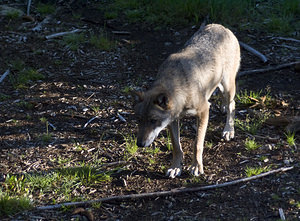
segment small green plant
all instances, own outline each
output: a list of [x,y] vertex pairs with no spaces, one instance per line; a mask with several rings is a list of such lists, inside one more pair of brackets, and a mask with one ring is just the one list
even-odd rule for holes
[[18,18],[22,15],[22,12],[18,10],[14,9],[9,9],[11,10],[6,10],[5,13],[5,17],[11,20],[14,20]]
[[249,177],[261,174],[261,173],[266,172],[270,170],[271,169],[267,166],[268,167],[246,167],[245,172],[247,177]]
[[167,137],[165,138],[166,146],[168,150],[168,151],[172,151],[173,149],[172,143],[171,140],[171,136],[169,131],[167,131]]
[[262,156],[258,159],[260,159],[260,161],[264,162],[268,162],[269,160],[267,156]]
[[9,216],[13,215],[22,211],[31,209],[33,207],[31,201],[26,197],[12,197],[5,193],[0,195],[0,217],[5,216]]
[[154,158],[149,158],[149,164],[152,165],[156,163],[154,162],[156,162]]
[[20,176],[7,174],[4,182],[3,185],[6,192],[10,192],[25,193],[27,190],[25,185],[26,181],[26,179],[24,175]]
[[206,141],[206,147],[210,149],[213,147],[213,142]]
[[19,89],[25,89],[30,82],[33,82],[38,80],[42,80],[45,78],[43,74],[42,74],[37,70],[30,67],[26,68],[24,62],[20,60],[16,60],[11,63],[12,72],[15,74],[10,76],[10,80],[14,87],[14,88]]
[[2,93],[0,93],[0,102],[5,101],[11,98],[10,97],[10,96]]
[[145,148],[147,154],[148,153],[152,155],[154,155],[160,152],[160,148],[156,147],[154,149],[151,147],[147,147],[149,148]]
[[271,198],[276,201],[280,201],[282,198],[278,195],[274,193],[272,195],[271,193]]
[[245,142],[245,146],[246,150],[251,151],[256,150],[259,146],[255,141],[254,137],[253,139],[246,138]]
[[102,35],[98,36],[96,35],[92,35],[90,39],[90,44],[94,46],[98,49],[102,50],[109,51],[114,47],[114,43],[107,38],[106,36]]
[[70,34],[63,37],[63,40],[64,44],[68,46],[71,50],[76,51],[79,47],[81,44],[85,42],[85,38],[83,33],[77,34],[79,33],[72,33],[74,34]]
[[295,133],[293,133],[289,131],[290,132],[285,133],[285,134],[287,141],[288,145],[291,146],[296,146],[296,142]]
[[92,208],[96,209],[100,209],[102,205],[102,203],[100,202],[96,202],[92,203]]
[[107,19],[114,19],[118,17],[118,12],[116,11],[107,11],[104,13],[104,17]]
[[195,177],[197,176],[192,176],[191,178],[185,181],[184,185],[187,186],[191,186],[196,185],[200,183],[203,183],[203,178],[201,176]]
[[241,91],[241,92],[236,94],[237,102],[241,104],[249,106],[255,104],[255,100],[257,100],[261,97],[262,91],[263,90],[257,91],[253,91],[243,90],[245,91]]
[[77,20],[79,20],[81,18],[81,14],[73,13],[72,14],[73,18]]
[[269,115],[268,114],[264,114],[251,119],[252,118],[248,115],[247,114],[245,120],[241,120],[237,118],[235,120],[235,124],[237,127],[238,128],[243,131],[251,134],[254,135],[256,134],[258,130],[267,119]]
[[37,10],[40,14],[45,15],[51,14],[55,12],[55,6],[50,4],[45,4],[39,3],[37,7]]
[[130,157],[135,155],[138,149],[137,142],[136,138],[134,136],[128,135],[129,136],[124,136],[125,144],[125,156],[124,156],[127,161]]
[[129,86],[125,86],[123,90],[122,91],[123,93],[128,94],[132,91],[134,90]]
[[49,123],[47,119],[48,118],[43,117],[39,119],[41,120],[40,121],[45,124],[46,128],[46,133],[41,136],[43,142],[48,142],[51,138],[52,135],[49,133]]
[[98,115],[100,110],[100,107],[98,106],[92,106],[91,108],[94,112],[97,116]]
[[23,101],[21,101],[17,103],[17,107],[18,106],[25,109],[30,110],[33,108],[33,104],[29,102]]

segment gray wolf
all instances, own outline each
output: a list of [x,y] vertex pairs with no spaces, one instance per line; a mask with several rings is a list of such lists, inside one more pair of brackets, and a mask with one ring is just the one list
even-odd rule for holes
[[197,122],[197,132],[195,145],[193,151],[194,155],[192,165],[188,168],[193,175],[198,176],[204,173],[202,156],[205,136],[209,118],[209,98],[218,86],[223,95],[223,99],[224,109],[227,113],[226,125],[223,131],[223,137],[227,140],[234,138],[234,126],[235,104],[234,98],[236,90],[235,80],[240,64],[240,49],[238,41],[232,32],[221,25],[215,24],[210,24],[199,30],[192,36],[178,53],[172,54],[165,60],[159,69],[158,74],[158,78],[154,83],[151,89],[146,92],[138,92],[137,101],[135,108],[138,124],[137,145],[141,147],[149,146],[162,130],[167,126],[169,130],[173,147],[173,157],[170,169],[168,169],[166,175],[172,178],[180,175],[182,171],[183,151],[180,143],[179,124],[179,119],[185,115],[191,115],[196,116]]

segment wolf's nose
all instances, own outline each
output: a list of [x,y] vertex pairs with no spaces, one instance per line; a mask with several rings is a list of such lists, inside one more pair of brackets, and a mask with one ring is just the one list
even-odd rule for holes
[[137,146],[140,147],[144,147],[145,146],[144,142],[138,140],[137,142]]

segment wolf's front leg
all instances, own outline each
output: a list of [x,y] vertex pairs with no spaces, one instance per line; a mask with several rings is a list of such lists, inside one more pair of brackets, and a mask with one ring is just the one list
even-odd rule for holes
[[171,167],[167,170],[166,175],[170,177],[170,178],[174,178],[181,175],[182,169],[183,153],[180,142],[180,141],[179,120],[174,120],[168,127],[168,128],[170,132],[173,149],[172,154],[173,152],[173,157]]
[[208,123],[209,115],[209,103],[207,103],[206,107],[197,117],[197,131],[196,144],[194,147],[194,153],[192,166],[189,169],[192,174],[192,175],[197,176],[204,173],[203,164],[203,159],[202,154],[203,156],[204,140]]

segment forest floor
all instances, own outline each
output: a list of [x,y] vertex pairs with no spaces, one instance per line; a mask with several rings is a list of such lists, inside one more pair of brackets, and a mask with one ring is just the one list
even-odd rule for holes
[[[8,68],[10,72],[0,85],[0,181],[2,194],[19,196],[24,195],[32,200],[33,208],[10,215],[2,215],[3,220],[73,220],[80,219],[109,220],[280,220],[279,209],[283,210],[286,220],[300,220],[300,177],[299,134],[295,134],[296,144],[288,143],[284,125],[265,124],[266,117],[290,117],[299,116],[300,104],[300,75],[294,66],[282,69],[243,76],[237,79],[238,93],[250,99],[251,105],[245,105],[238,101],[236,114],[237,122],[235,139],[226,143],[221,136],[226,116],[220,112],[218,95],[213,95],[204,153],[205,175],[195,179],[185,169],[191,162],[192,146],[195,135],[194,118],[184,118],[181,122],[181,140],[185,155],[184,161],[185,167],[183,175],[170,180],[164,174],[169,165],[172,154],[168,145],[168,135],[165,130],[149,148],[134,149],[134,136],[137,131],[137,123],[134,116],[131,90],[146,90],[154,80],[159,66],[169,54],[176,52],[199,27],[153,29],[145,24],[126,23],[120,19],[105,20],[100,11],[87,7],[75,9],[80,16],[74,16],[70,8],[61,5],[52,16],[35,16],[36,21],[0,17],[0,77]],[[242,49],[241,71],[268,67],[300,60],[299,42],[282,39],[277,36],[252,30],[238,32],[232,28],[237,37],[267,56],[268,62],[264,63],[254,55]],[[218,189],[151,198],[90,204],[82,207],[83,212],[74,213],[75,206],[51,210],[39,210],[35,207],[73,201],[91,200],[114,196],[165,191],[183,187],[202,186],[231,181],[245,177],[249,168],[259,168],[265,171],[293,165],[291,170],[251,181]],[[82,31],[73,40],[64,37],[45,39],[48,35],[75,29]],[[101,36],[111,40],[103,44],[113,44],[106,50],[97,48],[90,40],[93,36]],[[31,181],[27,174],[41,180],[52,175],[60,171],[60,179],[43,184]],[[254,138],[258,147],[254,150],[247,150],[244,142]],[[79,181],[67,182],[72,175],[81,176]],[[89,170],[88,174],[79,175],[85,169]],[[259,96],[253,99],[250,90]],[[42,29],[33,31],[39,23]],[[254,124],[259,125],[252,130]]]

